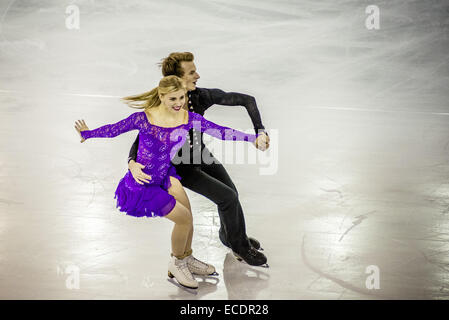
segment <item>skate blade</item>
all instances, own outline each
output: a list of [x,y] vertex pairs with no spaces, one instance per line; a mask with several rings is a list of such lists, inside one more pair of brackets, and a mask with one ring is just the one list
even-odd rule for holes
[[181,289],[191,294],[196,295],[198,294],[198,290],[196,289],[190,288],[182,285],[173,279],[170,279],[170,278],[166,280],[171,283]]
[[187,291],[191,290],[195,293],[198,288],[199,287],[190,287],[182,284],[176,280],[177,281],[173,280],[176,279],[172,273],[170,272],[168,272],[168,275],[169,279],[166,279],[170,282],[171,282],[179,287],[182,287],[182,289],[188,289]]
[[219,276],[219,273],[215,272],[214,272],[210,274],[198,274],[194,273],[195,276],[205,277],[214,276]]

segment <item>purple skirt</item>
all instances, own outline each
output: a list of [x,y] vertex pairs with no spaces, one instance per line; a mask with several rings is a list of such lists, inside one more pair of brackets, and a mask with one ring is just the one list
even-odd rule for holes
[[115,199],[117,199],[117,208],[128,215],[136,217],[163,217],[170,213],[175,206],[176,202],[175,198],[167,192],[171,185],[169,176],[173,176],[179,180],[182,178],[176,174],[176,170],[172,167],[163,181],[159,184],[149,184],[141,185],[136,182],[129,170],[126,174],[120,181],[115,192]]

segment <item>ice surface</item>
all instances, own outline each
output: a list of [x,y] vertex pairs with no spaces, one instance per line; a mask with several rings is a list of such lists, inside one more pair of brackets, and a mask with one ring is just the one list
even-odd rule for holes
[[[448,2],[444,1],[375,1],[380,10],[380,30],[368,30],[365,25],[367,1],[257,1],[253,0],[189,1],[72,1],[80,10],[80,29],[73,30],[66,28],[68,2],[0,0],[0,299],[405,299],[447,299],[449,295],[448,152],[449,141]],[[113,191],[126,170],[126,159],[136,133],[124,134],[113,141],[95,140],[81,145],[72,123],[83,117],[92,128],[119,120],[133,112],[118,98],[152,89],[160,78],[159,60],[172,51],[193,51],[200,76],[199,86],[247,93],[256,97],[265,127],[273,131],[272,150],[276,150],[277,170],[273,175],[261,175],[257,165],[225,165],[236,184],[245,214],[248,234],[262,241],[271,269],[254,268],[237,262],[218,239],[219,220],[214,203],[188,190],[195,220],[194,253],[200,258],[214,264],[220,274],[217,281],[205,279],[195,297],[166,281],[171,223],[163,219],[139,220],[121,215],[115,208]],[[206,111],[206,119],[237,128],[252,128],[245,108],[216,106]],[[367,266],[377,266],[380,274],[380,289],[367,289]],[[79,289],[66,287],[71,265],[80,271]]]

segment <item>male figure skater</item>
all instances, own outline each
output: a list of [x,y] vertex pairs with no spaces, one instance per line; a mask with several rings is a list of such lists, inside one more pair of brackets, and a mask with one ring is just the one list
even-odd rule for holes
[[[239,260],[243,260],[250,265],[257,266],[266,265],[267,259],[263,253],[259,252],[260,244],[257,240],[246,235],[245,221],[242,208],[238,198],[238,192],[230,177],[221,163],[212,155],[203,142],[201,133],[192,128],[189,132],[189,136],[186,142],[190,147],[184,146],[173,160],[177,173],[182,178],[181,182],[183,186],[206,197],[217,204],[220,221],[219,237],[222,243],[231,249]],[[185,81],[188,93],[188,101],[185,107],[188,111],[203,114],[211,106],[215,104],[233,106],[241,105],[245,107],[252,121],[256,133],[263,132],[257,139],[255,143],[257,148],[263,151],[269,147],[269,138],[262,123],[259,111],[254,97],[240,93],[226,92],[219,89],[208,89],[196,87],[197,81],[200,77],[196,70],[193,53],[188,52],[176,52],[163,59],[161,63],[163,76],[176,75]],[[151,177],[142,172],[143,165],[136,162],[139,138],[138,135],[130,151],[128,161],[128,166],[135,180],[141,184],[149,181]],[[189,149],[189,155],[182,153]],[[208,161],[203,161],[207,154]],[[187,155],[188,161],[185,160]]]

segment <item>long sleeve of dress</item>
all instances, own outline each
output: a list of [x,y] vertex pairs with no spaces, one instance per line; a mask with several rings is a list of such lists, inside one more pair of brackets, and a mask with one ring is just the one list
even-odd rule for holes
[[[223,140],[243,141],[247,141],[254,142],[258,136],[254,134],[248,134],[241,131],[237,130],[227,127],[221,126],[213,122],[207,120],[199,114],[195,114],[195,119],[193,125],[195,129],[200,129],[200,131],[216,138]],[[198,128],[198,124],[201,126]]]
[[204,109],[205,111],[209,107],[214,104],[232,106],[244,106],[246,109],[250,117],[254,127],[256,133],[260,130],[264,131],[265,128],[262,123],[261,116],[259,110],[257,106],[256,99],[252,96],[240,93],[234,92],[226,92],[220,89],[202,89],[206,98],[207,96],[208,105]]
[[138,129],[139,113],[134,113],[128,117],[114,124],[105,125],[96,129],[92,130],[81,131],[81,135],[84,139],[95,138],[112,138],[129,131]]

